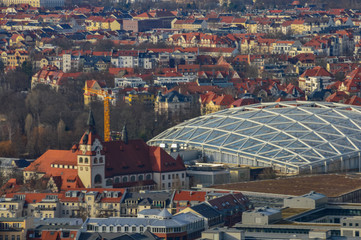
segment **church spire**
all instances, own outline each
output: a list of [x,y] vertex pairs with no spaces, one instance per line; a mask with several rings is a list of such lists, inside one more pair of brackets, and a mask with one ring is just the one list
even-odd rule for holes
[[91,108],[89,111],[89,115],[88,118],[87,123],[89,130],[89,132],[95,133],[95,122],[92,112]]
[[122,134],[122,139],[121,140],[126,144],[128,144],[128,135],[126,126],[126,122],[123,127]]

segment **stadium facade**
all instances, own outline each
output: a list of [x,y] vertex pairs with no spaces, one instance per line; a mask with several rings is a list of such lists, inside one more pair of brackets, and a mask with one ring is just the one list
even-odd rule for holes
[[231,108],[186,121],[167,130],[150,140],[147,144],[160,146],[170,151],[197,149],[202,152],[209,162],[218,162],[230,164],[238,164],[254,166],[271,166],[278,171],[291,174],[306,173],[340,172],[351,170],[361,170],[361,107],[335,103],[300,101],[289,101],[291,102],[261,103],[235,108]]

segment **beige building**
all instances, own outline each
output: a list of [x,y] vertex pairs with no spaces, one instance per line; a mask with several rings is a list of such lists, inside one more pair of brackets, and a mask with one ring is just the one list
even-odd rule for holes
[[121,213],[121,203],[123,196],[126,191],[123,189],[85,189],[71,190],[59,193],[15,193],[7,194],[0,203],[0,216],[3,218],[17,218],[24,217],[47,218],[81,217],[83,218],[90,217],[118,217]]
[[170,92],[170,93],[163,95],[160,92],[156,98],[155,105],[155,112],[159,114],[160,115],[164,114],[168,116],[169,117],[175,116],[179,116],[181,114],[186,114],[190,111],[191,107],[191,100],[190,98],[175,91]]
[[26,240],[26,234],[28,229],[33,227],[33,219],[29,218],[0,218],[0,239],[6,240]]
[[64,0],[3,0],[0,2],[6,6],[24,4],[28,4],[33,7],[43,7],[47,8],[62,7],[64,6]]

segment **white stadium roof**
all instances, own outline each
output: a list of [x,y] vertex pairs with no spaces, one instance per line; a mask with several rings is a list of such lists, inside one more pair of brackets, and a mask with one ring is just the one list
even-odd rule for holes
[[244,158],[255,159],[265,165],[271,165],[286,166],[287,171],[296,172],[303,168],[325,164],[345,158],[359,158],[361,150],[361,107],[336,103],[300,101],[289,101],[291,102],[263,103],[228,109],[189,120],[173,127],[163,132],[149,141],[149,145],[185,146],[206,151],[215,151]]

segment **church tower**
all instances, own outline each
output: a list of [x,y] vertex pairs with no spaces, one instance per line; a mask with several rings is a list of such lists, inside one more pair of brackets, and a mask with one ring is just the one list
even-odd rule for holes
[[78,175],[82,182],[86,188],[104,188],[106,184],[105,183],[105,157],[102,142],[100,137],[96,134],[95,123],[93,115],[90,109],[87,123],[88,129],[83,135],[79,143],[79,153],[77,157]]

